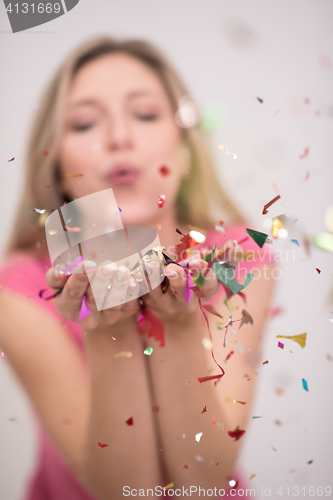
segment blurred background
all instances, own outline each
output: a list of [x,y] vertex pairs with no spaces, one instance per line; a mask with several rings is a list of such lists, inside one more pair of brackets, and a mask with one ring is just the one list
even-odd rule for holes
[[[320,497],[320,487],[333,486],[332,472],[333,452],[332,444],[333,318],[333,267],[332,263],[333,193],[333,5],[330,0],[253,0],[249,1],[233,0],[80,0],[77,6],[64,15],[46,24],[13,35],[4,4],[0,3],[0,143],[0,259],[22,189],[27,134],[38,108],[39,98],[50,77],[71,49],[89,37],[102,34],[123,38],[143,38],[156,44],[178,69],[202,113],[202,125],[208,130],[221,179],[238,205],[248,216],[252,229],[269,233],[273,216],[284,215],[297,220],[287,237],[274,239],[273,247],[281,250],[280,273],[276,275],[276,289],[267,320],[262,361],[269,360],[258,372],[258,389],[251,415],[262,417],[250,420],[244,437],[240,464],[250,482],[259,497],[271,486],[271,498],[286,496],[294,496],[298,485],[300,498]],[[32,409],[6,359],[0,356],[0,498],[4,500],[21,500],[28,477],[34,469],[37,451]],[[296,335],[307,332],[306,348],[287,339],[276,339],[276,335]],[[262,206],[278,194],[282,197],[262,216]],[[234,159],[217,147],[222,144],[238,157]],[[324,251],[322,233],[326,233],[328,249]],[[302,378],[308,382],[308,392],[302,387]],[[285,342],[284,349],[278,348],[278,340]]]

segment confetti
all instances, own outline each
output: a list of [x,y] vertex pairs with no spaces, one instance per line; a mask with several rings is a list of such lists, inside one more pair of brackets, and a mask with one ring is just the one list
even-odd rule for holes
[[217,424],[217,420],[216,419],[212,419],[211,423],[214,425]]
[[262,211],[262,215],[264,215],[268,213],[267,208],[268,208],[281,198],[281,197],[282,196],[278,195],[269,202],[265,204]]
[[318,274],[322,273],[320,272],[322,271],[318,268],[315,268]]
[[230,487],[235,488],[237,484],[237,481],[236,481],[232,479],[233,480],[229,480],[229,486],[232,486]]
[[174,487],[174,483],[171,483],[167,485],[162,489],[168,489]]
[[166,200],[166,196],[162,194],[162,195],[159,196],[157,200],[157,204],[159,208],[164,208],[165,206]]
[[206,406],[205,406],[202,411],[201,413],[207,412]]
[[225,363],[229,358],[230,360],[230,358],[234,353],[234,351],[230,351],[225,359]]
[[235,402],[240,404],[244,405],[247,403],[245,402],[244,402],[236,400]]
[[98,442],[98,445],[102,448],[109,446],[107,445],[109,444],[103,444],[105,443]]
[[276,450],[272,445],[271,447],[275,452]]
[[148,347],[144,350],[144,354],[149,356],[150,355],[152,354],[153,350],[153,348],[152,347]]
[[48,156],[48,154],[49,154],[47,150],[44,152],[44,156]]
[[44,187],[49,188],[50,188],[50,185],[47,185]]
[[80,173],[76,174],[65,174],[66,176],[76,178],[80,178],[84,176],[84,174],[83,173]]
[[114,354],[114,358],[117,359],[123,357],[125,357],[129,358],[133,356],[132,352],[122,351],[121,352]]
[[262,103],[264,102],[262,98],[256,97],[259,102]]
[[243,430],[242,430],[237,427],[236,428],[234,431],[228,431],[228,435],[233,438],[235,438],[234,440],[236,441],[240,439],[245,433],[247,431]]
[[126,424],[130,426],[134,424],[133,417],[130,417],[126,422]]
[[305,391],[309,392],[308,387],[307,381],[304,379],[302,379],[302,383],[304,390],[307,390]]
[[243,324],[250,324],[252,328],[253,326],[253,319],[249,313],[244,309],[243,308],[242,313],[243,317],[240,324],[239,329],[241,328]]
[[262,418],[262,416],[252,416],[252,419]]
[[189,468],[186,464],[185,466],[184,464],[183,469],[189,469]]
[[256,477],[256,474],[252,473],[250,477],[250,481],[251,480],[255,477]]
[[234,278],[234,272],[233,268],[228,268],[221,266],[219,262],[215,262],[212,267],[212,271],[213,270],[218,280],[230,290],[228,299],[232,294],[236,294],[242,290],[250,284],[252,280],[254,275],[246,272],[246,277],[245,281],[243,285],[239,284]]
[[298,240],[296,239],[291,239],[291,242],[295,243],[296,245],[297,243],[298,248],[300,246]]
[[264,233],[260,232],[250,229],[246,228],[246,231],[249,235],[255,242],[260,248],[262,248],[268,237],[268,235]]
[[77,232],[81,231],[81,228],[79,227],[72,227],[74,228],[64,225],[64,227],[67,231],[72,232]]
[[157,413],[160,409],[161,408],[157,405],[154,405],[153,407],[153,411]]
[[300,159],[303,159],[307,157],[309,153],[309,149],[307,146],[304,150],[304,152],[300,155],[299,156]]
[[300,334],[292,336],[277,335],[276,338],[281,338],[290,339],[295,342],[297,342],[303,349],[306,345],[307,333],[302,333],[304,334]]
[[123,211],[119,208],[121,207],[118,207],[119,211],[121,212]]
[[200,440],[203,434],[204,433],[200,432],[196,434],[195,437],[196,442],[200,442]]
[[229,156],[233,158],[233,159],[237,159],[237,155],[230,152],[224,145],[221,145],[217,147],[222,150],[224,152]]
[[212,305],[208,304],[202,306],[203,308],[212,314],[223,319],[223,316],[219,313],[216,310]]
[[14,157],[11,159],[7,161],[10,162],[14,160],[16,158]]
[[269,363],[269,361],[267,360],[262,363],[264,365]]
[[282,349],[284,349],[284,344],[280,342],[278,342],[278,347]]
[[7,357],[4,352],[1,352],[1,356],[5,359],[7,359]]
[[306,463],[308,464],[312,464],[313,462],[313,460],[311,460]]
[[43,214],[46,212],[46,209],[42,209],[34,208],[33,209],[36,213]]
[[168,176],[171,172],[168,166],[167,166],[164,165],[159,168],[159,171],[163,177],[164,177]]
[[283,313],[283,308],[279,306],[277,306],[269,309],[268,314],[270,318],[273,318],[278,315]]

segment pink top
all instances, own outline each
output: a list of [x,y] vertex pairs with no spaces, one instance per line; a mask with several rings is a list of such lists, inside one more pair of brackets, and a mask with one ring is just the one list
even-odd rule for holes
[[[54,300],[45,300],[39,297],[39,292],[45,288],[44,297],[48,297],[54,293],[45,282],[45,273],[51,266],[51,262],[48,256],[40,259],[30,257],[23,253],[16,252],[9,257],[0,265],[0,285],[15,292],[19,293],[38,303],[42,307],[48,310],[60,324],[66,324],[66,331],[78,345],[82,349],[84,349],[82,326],[74,322],[66,321],[58,314]],[[59,452],[51,441],[40,422],[36,418],[39,440],[38,466],[36,471],[30,480],[26,500],[61,500],[65,499],[76,500],[94,500],[92,496],[86,492],[73,475]],[[227,240],[234,239],[240,241],[248,236],[243,225],[235,225],[225,228],[225,235],[220,232],[214,231],[208,235],[204,246],[212,246],[216,243],[221,247]],[[241,266],[249,273],[252,267],[271,261],[270,252],[261,250],[262,255],[261,260],[254,262],[244,262]],[[260,251],[260,249],[250,237],[240,245],[245,250]],[[240,473],[235,473],[238,483],[237,489],[243,487]],[[241,274],[238,268],[238,275],[236,272],[236,280]],[[264,249],[269,246],[265,244]]]

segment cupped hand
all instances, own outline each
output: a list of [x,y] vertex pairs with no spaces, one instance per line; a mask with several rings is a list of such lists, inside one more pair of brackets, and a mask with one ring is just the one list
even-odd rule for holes
[[66,320],[78,322],[83,298],[86,294],[86,303],[92,312],[78,323],[86,330],[90,330],[105,326],[114,324],[124,319],[139,313],[139,304],[137,300],[141,293],[140,284],[130,273],[128,269],[111,262],[107,260],[97,267],[92,261],[82,261],[71,276],[56,272],[52,267],[46,272],[46,280],[49,286],[56,292],[61,291],[56,297],[56,303],[59,314]]

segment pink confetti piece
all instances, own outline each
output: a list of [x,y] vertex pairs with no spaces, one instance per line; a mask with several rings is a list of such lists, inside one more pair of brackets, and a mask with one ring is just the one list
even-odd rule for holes
[[157,204],[159,208],[164,208],[165,206],[166,200],[166,196],[162,194],[162,195],[159,196],[157,200]]
[[278,347],[282,349],[284,349],[284,344],[280,342],[278,342]]
[[5,359],[7,359],[7,357],[4,352],[1,352],[1,356]]
[[300,155],[299,156],[300,159],[303,159],[307,157],[309,153],[309,149],[307,146],[304,150],[304,152]]
[[16,158],[14,157],[11,159],[7,161],[10,162],[14,160]]

